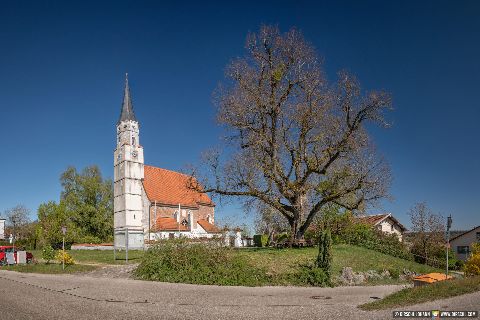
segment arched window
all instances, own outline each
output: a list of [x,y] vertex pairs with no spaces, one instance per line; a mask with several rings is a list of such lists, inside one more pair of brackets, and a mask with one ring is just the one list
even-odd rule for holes
[[207,219],[206,219],[208,223],[211,223],[211,219],[210,215],[207,215]]
[[136,142],[135,137],[132,137],[132,145],[136,145]]

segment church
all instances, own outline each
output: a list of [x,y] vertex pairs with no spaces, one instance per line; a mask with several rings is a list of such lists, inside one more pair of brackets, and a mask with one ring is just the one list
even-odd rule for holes
[[190,238],[210,238],[221,235],[221,231],[215,224],[215,205],[207,194],[199,192],[188,187],[189,176],[181,173],[144,164],[143,148],[140,143],[139,124],[135,116],[127,76],[125,83],[124,93],[120,116],[116,126],[117,131],[116,148],[114,152],[114,247],[119,248],[143,248],[146,241],[184,236]]

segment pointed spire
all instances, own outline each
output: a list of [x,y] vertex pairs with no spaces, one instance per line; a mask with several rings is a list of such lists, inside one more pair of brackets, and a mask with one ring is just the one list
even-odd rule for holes
[[125,81],[124,96],[121,110],[121,114],[119,119],[117,125],[121,122],[130,120],[137,121],[133,110],[133,105],[131,100],[130,91],[128,83],[128,73],[126,73],[125,78],[126,76]]

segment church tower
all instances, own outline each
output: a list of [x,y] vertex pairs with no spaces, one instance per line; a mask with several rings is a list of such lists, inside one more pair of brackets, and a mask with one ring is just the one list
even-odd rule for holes
[[135,116],[128,83],[128,73],[125,82],[124,94],[120,117],[117,123],[117,131],[116,148],[114,152],[114,242],[116,248],[143,248],[144,244],[144,232],[142,222],[143,203],[142,200],[142,181],[144,177],[144,164],[143,149],[139,142],[139,124]]

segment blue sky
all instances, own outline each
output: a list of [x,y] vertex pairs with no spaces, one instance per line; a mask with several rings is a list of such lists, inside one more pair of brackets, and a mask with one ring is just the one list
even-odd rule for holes
[[[234,2],[86,1],[71,2],[59,1],[11,1],[3,3],[0,13],[0,132],[3,144],[0,154],[0,212],[21,202],[31,209],[34,217],[39,203],[60,198],[59,175],[69,164],[80,168],[90,164],[98,164],[106,177],[113,177],[113,150],[115,146],[115,124],[119,115],[125,71],[128,72],[136,114],[141,124],[141,139],[147,164],[177,170],[198,161],[201,151],[217,144],[221,133],[214,120],[215,114],[211,101],[212,91],[223,78],[224,69],[230,60],[242,54],[246,34],[259,28],[261,24],[276,24],[285,31],[294,26],[299,28],[325,59],[325,68],[331,80],[340,69],[346,69],[356,74],[365,89],[385,89],[393,94],[395,110],[389,117],[395,125],[389,130],[371,129],[379,150],[390,162],[394,177],[391,193],[395,199],[376,211],[390,211],[408,226],[407,210],[419,201],[426,201],[433,210],[445,215],[453,214],[454,229],[467,229],[480,223],[480,211],[477,198],[480,194],[479,146],[480,84],[480,4],[474,1],[311,1],[240,1]],[[217,219],[241,223],[249,220],[235,204],[217,207]]]

